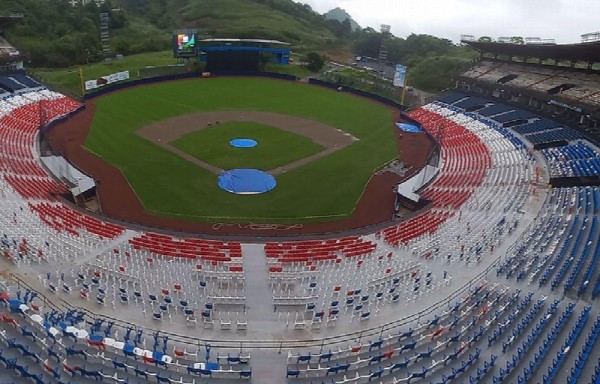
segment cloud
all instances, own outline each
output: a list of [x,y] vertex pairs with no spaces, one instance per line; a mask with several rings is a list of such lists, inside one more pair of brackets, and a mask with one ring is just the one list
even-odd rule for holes
[[555,39],[559,43],[579,43],[581,34],[598,31],[599,27],[597,21],[600,10],[600,1],[596,0],[425,0],[413,1],[391,0],[304,0],[296,2],[307,3],[320,14],[336,7],[344,8],[363,28],[369,26],[377,30],[381,24],[389,24],[395,36],[404,37],[411,33],[423,33],[458,41],[461,34],[497,37],[504,36],[540,37],[544,39]]

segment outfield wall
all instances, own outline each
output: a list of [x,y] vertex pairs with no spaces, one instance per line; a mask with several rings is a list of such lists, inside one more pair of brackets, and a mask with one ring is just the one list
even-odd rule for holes
[[[135,80],[119,83],[101,88],[93,92],[88,93],[83,96],[83,100],[89,100],[111,92],[120,90],[139,85],[146,85],[165,81],[198,78],[203,75],[199,72],[193,73],[177,74],[154,77]],[[313,78],[309,78],[309,84],[318,85],[337,90],[341,87],[343,92],[347,92],[374,100],[395,108],[401,111],[406,110],[406,107],[394,101],[378,95],[368,92],[346,86]],[[218,71],[214,71],[210,75],[221,76],[236,76],[261,77],[292,81],[298,81],[297,77],[292,75],[270,72],[262,72]]]
[[309,84],[318,85],[337,90],[341,89],[342,92],[346,92],[371,99],[380,102],[398,109],[398,110],[402,111],[406,110],[406,107],[394,101],[379,95],[357,89],[335,83],[330,82],[313,78],[309,78]]
[[[139,85],[145,85],[163,82],[165,81],[198,78],[203,76],[199,71],[194,73],[177,74],[154,77],[135,80],[119,83],[101,88],[93,92],[88,93],[83,96],[84,100],[89,100],[111,92],[120,90]],[[240,76],[261,77],[292,81],[296,81],[297,77],[290,75],[271,72],[250,72],[228,71],[218,71],[216,72],[211,72],[211,75],[220,76]]]
[[129,81],[120,83],[116,83],[113,85],[103,87],[93,92],[88,93],[82,96],[84,100],[89,100],[103,95],[111,92],[120,90],[128,88],[133,86],[150,84],[157,83],[165,81],[195,78],[200,78],[202,73],[188,73],[186,74],[182,74],[168,75],[142,79]]

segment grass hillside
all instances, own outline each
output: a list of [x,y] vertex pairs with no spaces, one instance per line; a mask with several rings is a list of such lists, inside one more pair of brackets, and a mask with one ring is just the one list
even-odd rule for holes
[[[130,80],[135,80],[139,79],[140,70],[156,67],[160,69],[166,66],[178,65],[176,60],[173,56],[171,51],[161,51],[159,52],[150,52],[126,56],[121,60],[115,60],[109,63],[100,62],[83,65],[76,65],[63,68],[36,68],[32,70],[36,77],[46,84],[49,84],[57,90],[73,96],[78,96],[82,94],[80,72],[81,68],[84,80],[92,80],[113,73],[128,70],[130,73]],[[288,74],[301,78],[307,77],[313,73],[304,66],[298,65],[290,65],[268,64],[265,71]]]
[[186,0],[187,4],[179,9],[182,26],[198,28],[201,34],[222,37],[256,38],[273,39],[289,42],[295,45],[303,44],[307,47],[319,47],[335,41],[335,37],[327,27],[322,16],[317,14],[308,8],[288,0]]
[[107,12],[110,16],[110,40],[113,54],[129,54],[170,49],[172,30],[179,28],[197,28],[202,38],[215,37],[228,37],[276,39],[288,42],[297,47],[316,48],[332,46],[336,39],[330,26],[322,15],[315,12],[308,6],[296,3],[291,0],[157,0],[150,1],[134,0],[108,0],[99,7],[92,1],[84,5],[71,6],[67,0],[2,0],[0,4],[0,14],[8,14],[21,11],[24,15],[23,22],[10,26],[3,32],[9,40],[18,47],[27,60],[29,67],[61,67],[99,61],[103,58],[99,27],[99,12]]
[[130,74],[130,80],[138,79],[138,71],[148,67],[158,67],[174,65],[178,62],[174,59],[171,51],[163,51],[161,52],[152,52],[127,56],[120,60],[116,60],[109,63],[100,62],[87,65],[78,65],[65,68],[37,68],[33,70],[35,76],[47,84],[49,84],[61,91],[69,94],[78,95],[82,95],[81,85],[80,68],[82,71],[84,80],[92,80],[112,73],[129,70]]

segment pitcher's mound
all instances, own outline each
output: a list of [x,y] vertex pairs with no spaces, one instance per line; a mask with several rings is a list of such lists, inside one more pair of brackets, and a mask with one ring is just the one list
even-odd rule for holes
[[220,188],[231,193],[238,194],[258,194],[267,192],[275,188],[276,184],[275,178],[268,173],[257,169],[234,169],[221,173],[218,177],[218,184]]

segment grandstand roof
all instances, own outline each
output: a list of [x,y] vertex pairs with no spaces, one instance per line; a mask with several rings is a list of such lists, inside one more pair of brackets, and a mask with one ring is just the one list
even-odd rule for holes
[[594,62],[600,62],[600,42],[585,43],[577,44],[568,44],[558,45],[552,44],[548,45],[542,44],[529,44],[525,45],[491,42],[482,42],[464,41],[462,42],[481,52],[492,53],[501,55],[533,57],[547,59]]
[[224,43],[240,42],[245,43],[250,43],[269,44],[273,44],[290,45],[290,43],[283,42],[276,40],[253,39],[249,39],[227,38],[210,38],[208,39],[204,39],[200,40],[201,42]]
[[8,16],[4,15],[0,15],[0,31],[9,25],[13,23],[22,21],[23,17],[23,13],[12,13]]

